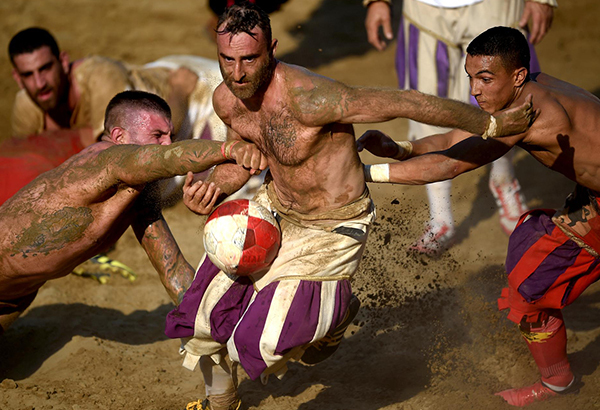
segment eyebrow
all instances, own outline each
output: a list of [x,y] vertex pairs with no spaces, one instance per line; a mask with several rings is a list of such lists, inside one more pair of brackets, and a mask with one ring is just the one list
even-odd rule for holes
[[492,71],[488,70],[481,70],[477,72],[476,75],[485,74],[485,73],[493,75],[495,75]]
[[49,68],[53,65],[53,61],[50,61],[46,63],[34,70],[20,71],[18,69],[19,75],[24,76],[33,74],[34,71],[40,71]]
[[[241,59],[256,58],[260,56],[262,54],[258,53],[256,53],[252,54],[244,55],[240,57]],[[234,58],[230,56],[229,56],[222,52],[220,52],[219,55],[224,58]]]

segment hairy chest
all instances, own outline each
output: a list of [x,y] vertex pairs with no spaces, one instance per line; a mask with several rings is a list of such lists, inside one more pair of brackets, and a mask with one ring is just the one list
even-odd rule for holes
[[242,109],[237,109],[231,125],[234,131],[244,138],[255,143],[263,153],[285,166],[295,166],[300,164],[309,157],[317,141],[324,131],[322,127],[313,127],[303,124],[296,113],[284,106],[279,106],[252,112]]

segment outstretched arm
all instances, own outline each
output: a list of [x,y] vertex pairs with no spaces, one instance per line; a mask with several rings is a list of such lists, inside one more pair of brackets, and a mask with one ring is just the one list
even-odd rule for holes
[[130,186],[142,185],[157,180],[185,174],[189,171],[197,173],[228,160],[235,160],[238,165],[231,165],[238,168],[243,167],[259,172],[267,166],[266,160],[254,144],[239,141],[234,144],[203,140],[187,140],[166,146],[158,145],[147,145],[143,146],[131,145],[118,145],[105,150],[99,156],[105,163],[110,176]]
[[401,152],[401,147],[388,136],[378,131],[367,131],[357,142],[358,150],[366,149],[375,155],[391,158],[411,158],[397,163],[366,166],[367,180],[374,182],[386,182],[417,185],[450,179],[498,159],[509,151],[517,142],[518,138],[511,138],[498,140],[494,139],[485,140],[461,131],[454,130],[448,133],[431,136],[413,143],[413,149],[410,155]]
[[348,123],[371,123],[382,122],[398,118],[407,118],[423,123],[450,128],[462,129],[477,135],[487,134],[493,137],[517,134],[526,131],[535,117],[530,95],[519,107],[497,113],[493,116],[474,106],[458,101],[421,93],[415,90],[399,90],[382,88],[350,87],[327,78],[309,74],[307,81],[292,90],[291,99],[297,104],[294,108],[306,124],[317,126],[335,122]]

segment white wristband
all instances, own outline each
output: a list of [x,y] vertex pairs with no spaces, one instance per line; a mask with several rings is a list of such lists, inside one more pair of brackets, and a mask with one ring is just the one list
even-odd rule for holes
[[484,140],[490,137],[494,138],[496,136],[497,128],[497,123],[496,118],[492,115],[491,114],[490,119],[490,120],[485,131],[481,136]]
[[413,150],[413,146],[411,142],[409,141],[395,141],[395,143],[399,146],[400,150],[400,154],[393,158],[399,160],[403,160],[407,158],[412,154]]
[[364,167],[365,178],[366,182],[390,182],[389,169],[389,163],[384,163],[386,164],[366,165]]

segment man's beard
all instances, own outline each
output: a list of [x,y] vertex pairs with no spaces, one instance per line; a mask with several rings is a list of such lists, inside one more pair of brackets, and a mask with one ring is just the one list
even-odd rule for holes
[[272,59],[251,77],[244,78],[243,83],[246,86],[242,89],[236,87],[240,84],[234,82],[230,76],[223,75],[224,81],[231,92],[240,100],[245,100],[250,98],[255,95],[260,88],[269,82],[273,73],[274,65],[274,60]]
[[42,90],[39,92],[40,94],[46,91],[52,91],[53,95],[51,99],[42,100],[38,99],[37,93],[35,96],[30,96],[43,111],[47,112],[52,110],[57,107],[59,98],[57,89],[52,89]]
[[[57,86],[53,87],[51,86],[37,92],[36,95],[30,95],[33,101],[45,112],[54,111],[58,106],[67,101],[68,97],[67,89],[68,79],[66,75],[60,77],[61,78]],[[37,95],[47,91],[51,91],[53,93],[52,98],[44,100],[40,100]]]

